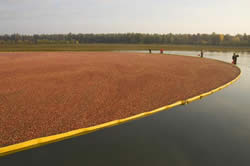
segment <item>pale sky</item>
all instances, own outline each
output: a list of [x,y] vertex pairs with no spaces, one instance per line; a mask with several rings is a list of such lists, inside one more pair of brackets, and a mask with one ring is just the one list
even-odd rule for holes
[[30,34],[73,33],[124,33],[128,32],[149,33],[210,33],[214,32],[219,33],[227,33],[231,34],[244,33],[250,34],[250,0],[0,0],[0,34],[9,34],[13,33]]

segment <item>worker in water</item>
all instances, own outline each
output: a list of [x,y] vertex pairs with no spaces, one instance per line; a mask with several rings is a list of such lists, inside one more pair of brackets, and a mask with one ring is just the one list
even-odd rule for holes
[[151,48],[149,48],[149,54],[153,53],[152,52]]
[[160,49],[160,53],[163,54],[164,52],[164,50],[162,49]]
[[232,63],[236,65],[237,63],[237,58],[240,56],[235,53],[233,53],[232,60],[233,60]]
[[203,58],[203,54],[204,54],[202,49],[201,52],[200,57]]

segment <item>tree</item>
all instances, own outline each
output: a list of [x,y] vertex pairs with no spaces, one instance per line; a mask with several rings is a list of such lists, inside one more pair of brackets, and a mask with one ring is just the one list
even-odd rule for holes
[[224,40],[224,35],[222,34],[219,35],[220,42],[221,44]]
[[190,44],[213,45],[220,45],[235,46],[233,45],[242,46],[246,46],[250,44],[250,36],[245,33],[244,35],[238,34],[234,36],[227,34],[218,34],[214,33],[210,34],[171,34],[173,33],[165,34],[152,34],[132,33],[128,33],[120,34],[122,33],[99,34],[75,34],[69,33],[67,34],[45,34],[37,35],[39,34],[31,35],[22,35],[18,34],[4,35],[0,35],[1,44],[2,43],[15,44],[31,43],[38,44],[62,44],[69,43],[67,44],[90,43],[122,43],[145,44]]

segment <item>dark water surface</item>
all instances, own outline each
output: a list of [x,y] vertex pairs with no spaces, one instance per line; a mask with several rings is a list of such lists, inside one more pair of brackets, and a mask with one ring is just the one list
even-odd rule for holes
[[[148,117],[110,128],[105,129],[86,135],[52,144],[38,148],[21,152],[0,158],[0,166],[27,166],[31,165],[40,166],[57,165],[64,166],[90,166],[95,165],[120,166],[126,166],[130,165],[135,166],[164,166],[168,165],[173,166],[223,166],[250,166],[250,70],[250,54],[245,54],[240,54],[238,65],[242,71],[241,79],[227,88],[203,99],[187,105],[174,108],[169,111],[162,112]],[[231,62],[232,53],[206,52],[205,57]],[[199,52],[188,52],[172,51],[167,53],[186,55],[193,55],[197,56]]]

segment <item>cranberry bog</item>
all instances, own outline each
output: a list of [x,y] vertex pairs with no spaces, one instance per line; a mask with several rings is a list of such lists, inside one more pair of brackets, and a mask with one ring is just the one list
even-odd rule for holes
[[81,128],[93,126],[114,120],[129,117],[144,112],[150,111],[157,108],[207,92],[229,82],[234,79],[240,74],[240,70],[233,65],[226,63],[210,59],[169,55],[130,53],[102,52],[31,52],[13,53],[0,53],[0,143],[0,147],[3,147],[41,137],[53,135]]

